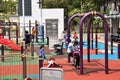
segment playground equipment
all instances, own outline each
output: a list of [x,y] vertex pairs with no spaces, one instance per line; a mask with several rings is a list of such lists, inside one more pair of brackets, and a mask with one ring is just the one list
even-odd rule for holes
[[[31,34],[31,30],[34,26],[35,30],[35,38],[36,42],[42,42],[40,41],[44,42],[44,26],[42,25],[41,24],[39,28],[39,26],[37,20],[35,20],[35,23],[31,23],[31,20],[29,20],[29,23],[25,23],[25,30],[28,30],[29,34]],[[24,28],[22,26],[22,24],[20,24],[21,28]],[[22,30],[23,30],[24,29],[22,29]]]
[[[31,49],[30,51],[26,51],[28,50],[23,48],[26,48],[24,44],[22,42],[21,48],[21,52],[19,51],[11,51],[14,53],[9,53],[8,55],[8,53],[1,56],[0,57],[1,61],[0,59],[0,67],[1,71],[0,75],[0,79],[5,80],[7,79],[12,80],[15,78],[19,80],[22,80],[26,78],[27,77],[31,77],[29,78],[35,79],[35,78],[39,79],[39,77],[37,76],[31,76],[31,72],[36,75],[39,74],[39,69],[40,69],[39,65],[42,66],[41,61],[40,63],[41,59],[42,58],[38,58],[40,57],[36,55],[37,54],[33,52],[34,50],[34,46],[32,45],[35,45],[31,43],[30,46],[31,44]],[[37,69],[33,71],[33,68],[35,68]],[[3,60],[4,58],[4,62]]]
[[[79,30],[80,34],[80,74],[83,74],[83,30],[82,32],[83,28],[83,24],[85,21],[87,17],[88,20],[88,16],[92,16],[92,17],[97,15],[97,16],[101,17],[104,22],[104,26],[105,36],[105,73],[108,74],[108,25],[106,20],[105,17],[101,14],[97,12],[91,12],[87,13],[82,17],[80,21],[80,26],[79,24],[80,28]],[[76,17],[81,17],[78,15],[74,15],[76,16],[71,17],[71,19],[69,19],[68,24],[68,43],[70,39],[70,24],[72,19]],[[87,38],[88,42],[87,40],[88,44],[88,62],[90,62],[90,37]],[[90,35],[89,36],[90,32],[90,23],[87,19],[88,24],[87,22],[87,31],[88,29],[87,33],[89,37]]]
[[44,43],[44,26],[42,25],[40,25],[40,34],[39,32],[40,36],[40,41],[43,41]]
[[[70,19],[69,17],[68,24],[68,28],[67,32],[68,40],[68,44],[70,41],[70,24],[72,20],[76,17],[80,17],[79,18],[83,16],[85,14],[77,14],[73,15]],[[70,56],[68,56],[68,62],[70,62]]]
[[120,41],[118,44],[118,59],[120,59]]
[[[34,44],[38,45],[37,44],[39,43],[34,43],[32,40],[30,44],[29,43],[30,47],[30,51],[27,51],[26,47],[25,47],[26,45],[22,43],[21,47],[14,43],[12,39],[10,38],[12,38],[11,35],[8,35],[7,37],[5,36],[4,38],[4,35],[3,30],[1,30],[2,29],[6,28],[4,27],[0,27],[0,30],[2,33],[0,33],[0,37],[1,35],[0,40],[1,48],[0,63],[0,69],[2,70],[0,74],[0,79],[4,80],[5,79],[13,80],[13,78],[16,78],[22,80],[27,77],[29,76],[30,77],[32,76],[30,75],[32,71],[32,74],[38,75],[41,67],[43,66],[41,58],[40,59],[38,55],[37,57],[37,55],[34,51],[34,46],[35,46]],[[37,20],[36,23],[34,27],[37,29],[36,30],[36,42],[38,42],[38,35],[39,37],[38,32],[39,34],[38,29],[39,31],[38,27]],[[40,43],[39,45],[43,44],[45,45],[49,45],[49,37],[47,37],[46,43]],[[31,34],[31,29],[33,26],[30,25],[32,24],[31,21],[29,21],[29,25],[28,27]],[[9,51],[9,49],[6,55],[6,50],[4,46],[6,46],[12,49],[12,50]],[[31,78],[34,79],[36,78],[39,79],[39,77],[37,76]],[[36,71],[33,71],[33,68],[37,68]],[[11,34],[9,30],[8,33],[9,34]],[[16,27],[18,27],[17,25]],[[18,34],[17,32],[16,34]],[[8,40],[7,38],[8,37]],[[8,70],[9,69],[11,70]]]
[[[83,48],[82,44],[83,46],[82,39],[83,41],[82,37],[83,33],[82,34],[82,29],[83,23],[88,16],[93,16],[97,15],[97,16],[101,17],[104,22],[105,27],[104,25],[105,37],[105,73],[108,74],[108,37],[107,39],[108,35],[108,25],[106,20],[103,15],[97,12],[91,12],[87,14],[83,17],[82,18],[80,22],[80,55],[81,53],[80,60],[80,69],[81,67],[80,73],[83,74]],[[88,61],[90,61],[90,53],[88,53]],[[88,40],[88,45],[90,45],[89,41],[91,40],[89,38]],[[87,27],[89,28],[90,26]],[[88,50],[90,50],[89,48]],[[88,32],[88,34],[89,34],[89,33]],[[89,30],[89,29],[88,29],[88,30]]]
[[0,38],[0,44],[7,46],[13,50],[17,50],[20,51],[21,50],[20,46],[16,45],[12,40],[9,40],[4,38]]
[[9,47],[14,50],[21,50],[19,46],[17,46],[12,40],[11,41],[9,36],[9,39],[3,38],[4,37],[4,33],[3,30],[4,32],[4,27],[0,27],[0,29],[2,32],[0,34],[0,44],[5,45]]

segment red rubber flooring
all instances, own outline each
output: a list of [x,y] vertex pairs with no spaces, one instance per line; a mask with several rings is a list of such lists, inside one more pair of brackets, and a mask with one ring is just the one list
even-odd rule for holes
[[[67,56],[65,55],[55,55],[56,61],[55,59],[56,63],[63,65],[61,66],[63,66],[62,68],[64,72],[64,80],[120,80],[120,60],[109,60],[109,74],[105,74],[104,68],[105,70],[104,62],[105,64],[104,60],[97,60],[95,59],[90,61],[92,62],[86,62],[88,61],[84,60],[84,73],[82,76],[80,73],[80,69],[73,68],[75,67],[71,65],[73,64],[72,63],[68,63],[67,60]],[[29,72],[31,73],[37,74],[38,73],[38,69],[35,66],[38,64],[29,66],[32,71]],[[47,62],[44,62],[44,67],[48,66],[47,65]],[[22,72],[20,71],[15,72],[18,74],[22,74]],[[9,69],[7,65],[6,68],[3,69],[8,69],[10,70],[11,69],[9,65]],[[1,72],[3,71],[0,71],[0,75],[5,75]],[[92,54],[96,51],[92,50],[91,51]],[[38,50],[36,47],[36,51],[39,51],[39,47]],[[86,52],[86,50],[84,50],[84,55]],[[19,70],[21,66],[18,66],[20,67],[17,67]],[[10,75],[9,72],[8,75]],[[47,54],[49,53],[48,51]],[[12,70],[11,72],[13,72]],[[15,71],[15,68],[14,69]]]
[[[80,74],[80,70],[75,68],[73,68],[75,67],[70,64],[72,63],[68,63],[67,60],[60,59],[56,59],[56,61],[58,64],[62,64],[63,67],[62,68],[64,72],[64,80],[120,80],[120,60],[109,60],[109,74],[105,74],[104,68],[105,70],[104,64],[104,60],[91,60],[91,62],[86,62],[88,61],[84,60],[84,74],[82,75]],[[44,63],[45,68],[47,65],[47,63]]]

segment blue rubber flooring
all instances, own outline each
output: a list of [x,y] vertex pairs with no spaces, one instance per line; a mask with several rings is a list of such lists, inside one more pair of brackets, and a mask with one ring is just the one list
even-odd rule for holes
[[[105,54],[101,54],[95,55],[97,54],[91,54],[90,57],[92,59],[105,59]],[[118,60],[118,54],[108,54],[108,59],[111,60]],[[87,59],[87,55],[84,55],[83,58],[86,59]]]

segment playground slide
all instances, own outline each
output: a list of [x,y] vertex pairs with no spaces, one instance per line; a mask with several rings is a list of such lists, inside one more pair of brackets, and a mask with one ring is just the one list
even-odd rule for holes
[[0,38],[0,44],[6,45],[7,46],[13,50],[19,50],[17,51],[21,50],[20,46],[17,45],[11,40],[3,38]]

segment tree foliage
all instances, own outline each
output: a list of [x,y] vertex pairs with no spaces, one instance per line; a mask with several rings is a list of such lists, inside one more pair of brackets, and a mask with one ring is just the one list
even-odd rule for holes
[[[64,8],[65,14],[66,19],[68,20],[68,18],[77,13],[86,13],[92,11],[100,11],[101,6],[104,6],[103,14],[106,10],[107,12],[106,6],[107,8],[107,4],[109,1],[113,1],[111,0],[44,0],[43,7],[46,8]],[[73,25],[77,25],[75,24],[80,20],[76,19],[75,20],[73,23]]]
[[0,0],[0,5],[1,3],[0,9],[0,13],[2,13],[4,18],[5,19],[9,17],[11,15],[16,14],[16,8],[17,0],[16,2],[12,0]]

